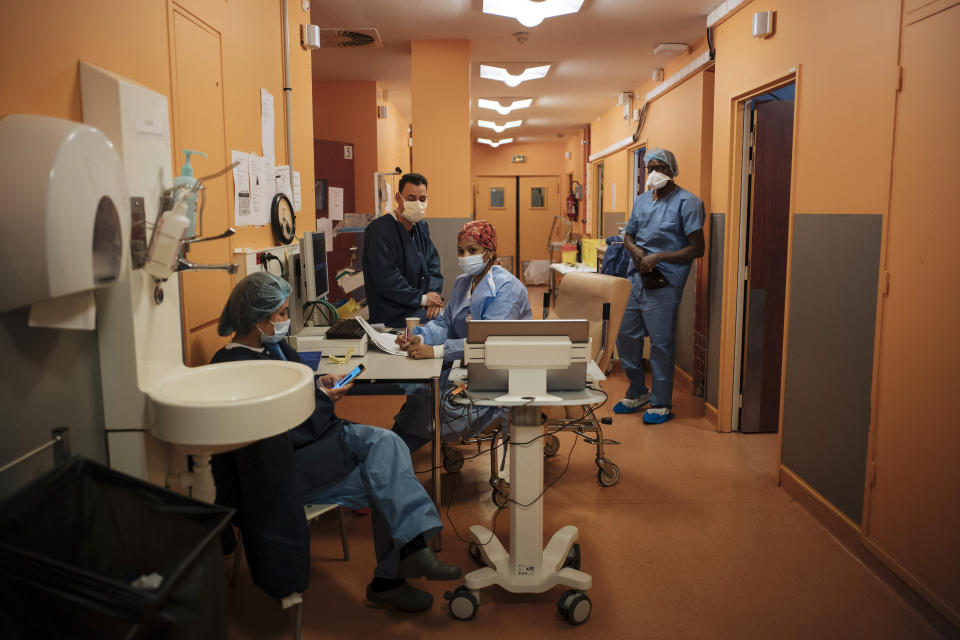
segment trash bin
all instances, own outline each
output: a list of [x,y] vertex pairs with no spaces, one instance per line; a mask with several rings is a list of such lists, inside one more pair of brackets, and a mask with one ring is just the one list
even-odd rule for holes
[[[74,457],[0,503],[0,638],[113,638],[226,639],[224,565],[218,537],[232,516],[234,510],[198,501],[121,473],[81,457]],[[160,576],[160,584],[142,584],[152,573]]]

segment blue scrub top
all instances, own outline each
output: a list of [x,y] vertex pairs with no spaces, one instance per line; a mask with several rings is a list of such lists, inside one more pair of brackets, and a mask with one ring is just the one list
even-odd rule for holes
[[526,287],[512,274],[500,266],[494,265],[470,293],[472,276],[462,273],[454,283],[449,300],[439,316],[425,325],[415,328],[414,333],[422,335],[425,343],[431,345],[444,345],[444,361],[452,361],[463,357],[465,339],[467,334],[466,319],[468,315],[477,320],[516,320],[532,318]]
[[[636,244],[649,253],[656,253],[677,251],[689,245],[688,236],[703,227],[705,216],[703,201],[695,195],[676,185],[668,195],[655,202],[652,197],[653,190],[649,190],[636,197],[630,217],[624,233],[633,236]],[[656,267],[672,285],[683,288],[690,270],[690,263],[680,264],[661,262]],[[627,275],[637,272],[632,260]]]

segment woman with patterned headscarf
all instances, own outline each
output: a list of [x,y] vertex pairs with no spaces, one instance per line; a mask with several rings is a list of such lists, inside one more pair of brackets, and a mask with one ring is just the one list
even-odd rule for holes
[[[463,358],[468,317],[477,320],[508,320],[531,319],[532,315],[525,286],[511,273],[497,264],[497,236],[494,227],[486,220],[475,220],[464,225],[458,236],[458,260],[462,273],[455,281],[448,303],[439,316],[425,325],[415,328],[408,340],[402,336],[397,340],[411,358],[443,358],[445,365]],[[449,366],[445,366],[441,379],[444,400],[441,415],[444,439],[458,439],[475,435],[491,424],[495,418],[503,416],[503,410],[497,406],[472,409],[472,416],[462,407],[452,405],[447,399]],[[394,429],[407,443],[412,451],[429,442],[431,437],[431,407],[428,393],[412,393],[396,418]]]

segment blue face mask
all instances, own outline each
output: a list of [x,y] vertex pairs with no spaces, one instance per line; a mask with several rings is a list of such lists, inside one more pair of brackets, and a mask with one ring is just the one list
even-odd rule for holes
[[268,335],[258,328],[261,333],[261,344],[275,344],[279,342],[287,335],[290,324],[289,319],[284,321],[276,322],[270,321],[274,328],[274,335]]
[[472,276],[476,276],[482,273],[486,265],[483,254],[460,256],[458,262],[461,270],[466,273]]

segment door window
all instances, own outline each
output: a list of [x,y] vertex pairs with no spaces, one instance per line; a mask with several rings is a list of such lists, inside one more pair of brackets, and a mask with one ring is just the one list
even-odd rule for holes
[[531,208],[545,208],[545,189],[542,187],[531,187],[531,197],[530,204]]
[[489,208],[505,208],[505,191],[504,187],[490,187],[490,201]]

